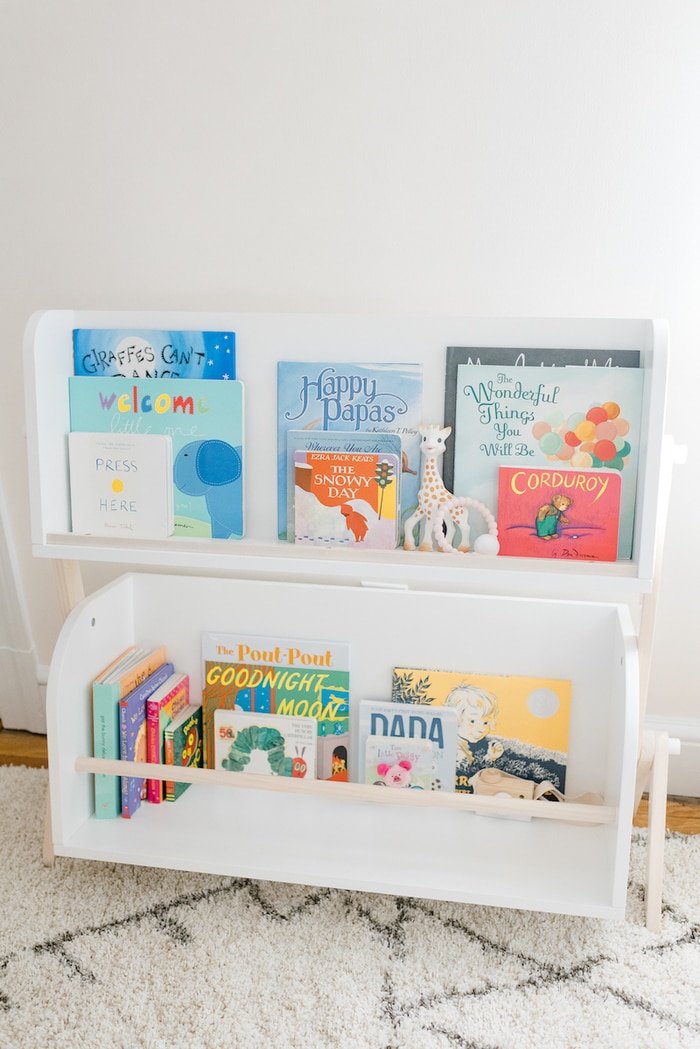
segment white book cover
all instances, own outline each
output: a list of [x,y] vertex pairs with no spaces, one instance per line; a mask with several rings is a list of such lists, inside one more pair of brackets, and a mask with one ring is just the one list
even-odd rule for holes
[[123,538],[162,539],[172,535],[174,529],[173,510],[173,466],[171,437],[159,434],[109,434],[93,432],[72,432],[68,434],[72,528],[73,533]]
[[228,771],[311,779],[316,779],[317,722],[315,718],[253,713],[220,708],[214,712],[214,768]]
[[362,700],[359,705],[359,750],[361,758],[365,758],[365,782],[375,782],[366,778],[369,773],[367,765],[367,740],[383,738],[389,742],[398,742],[405,745],[427,746],[432,752],[432,779],[430,789],[451,792],[455,790],[457,742],[457,711],[448,707],[437,707],[425,704],[375,700]]
[[365,783],[372,785],[414,789],[433,790],[436,765],[431,741],[423,739],[408,739],[369,735],[366,740],[365,763]]

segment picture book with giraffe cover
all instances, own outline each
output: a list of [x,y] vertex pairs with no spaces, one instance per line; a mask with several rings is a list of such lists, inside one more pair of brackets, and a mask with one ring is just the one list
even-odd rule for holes
[[401,437],[402,472],[400,504],[402,520],[416,506],[419,484],[420,456],[418,429],[423,411],[423,370],[420,364],[384,363],[357,364],[350,362],[325,360],[319,362],[279,361],[278,366],[277,404],[278,444],[278,531],[280,539],[287,539],[288,474],[287,451],[287,435],[290,430],[307,430],[318,435],[323,431],[352,433],[397,434]]
[[158,379],[69,376],[70,432],[89,432],[109,434],[115,438],[121,435],[164,434],[171,438],[173,461],[173,538],[240,539],[244,533],[244,389],[240,380]]
[[214,767],[214,714],[219,709],[236,710],[262,715],[280,715],[314,719],[317,735],[315,757],[318,778],[342,782],[348,780],[350,743],[349,724],[350,646],[343,642],[305,640],[287,637],[224,633],[205,631],[201,636],[203,675],[202,705],[205,767]]
[[310,779],[316,778],[316,722],[314,718],[267,714],[263,715],[232,709],[220,709],[214,711],[214,768],[225,771]]
[[[337,431],[319,431],[313,430],[290,430],[287,434],[287,539],[290,543],[295,541],[294,519],[295,515],[295,456],[297,452],[329,452],[360,453],[368,455],[388,453],[396,456],[398,461],[402,464],[402,445],[400,435],[392,433],[376,433]],[[401,469],[397,478],[397,490],[400,483]]]
[[[455,428],[455,412],[458,374],[458,367],[464,365],[473,366],[488,365],[549,368],[556,367],[621,368],[639,368],[641,359],[639,350],[629,349],[620,350],[560,347],[560,348],[451,346],[446,349],[443,425]],[[453,491],[454,475],[454,444],[447,445],[443,465],[443,480],[448,490]]]
[[74,374],[92,377],[122,376],[128,378],[236,379],[236,337],[234,332],[222,331],[127,329],[98,329],[80,328],[73,330]]
[[[498,521],[498,471],[501,466],[557,469],[563,472],[579,470],[617,471],[621,478],[620,508],[617,559],[631,558],[640,448],[643,441],[641,426],[644,368],[606,368],[574,367],[556,368],[459,365],[456,397],[454,445],[454,495],[474,497],[487,505]],[[472,539],[485,527],[475,514],[472,524]]]
[[328,451],[296,451],[295,456],[294,525],[295,543],[327,548],[394,549],[398,544],[399,486],[401,475],[401,457],[387,453],[371,453]]
[[447,670],[395,667],[392,676],[392,702],[453,708],[457,713],[456,791],[474,793],[474,777],[484,769],[492,769],[538,783],[549,782],[561,793],[565,792],[572,686],[569,680],[515,675],[495,675]]
[[615,561],[617,556],[620,502],[621,476],[617,471],[593,470],[585,471],[512,467],[500,467],[499,472],[498,505],[498,535],[501,555],[546,558],[574,561]]

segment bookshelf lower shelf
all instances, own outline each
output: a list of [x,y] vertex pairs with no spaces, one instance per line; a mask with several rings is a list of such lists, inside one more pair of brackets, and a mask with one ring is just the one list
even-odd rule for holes
[[615,828],[607,823],[585,825],[545,819],[520,821],[442,806],[383,805],[344,797],[343,785],[330,785],[335,797],[306,793],[232,789],[223,784],[196,784],[173,804],[143,805],[133,819],[97,820],[92,816],[54,846],[56,855],[361,891],[617,919],[624,916],[625,888],[615,887]]

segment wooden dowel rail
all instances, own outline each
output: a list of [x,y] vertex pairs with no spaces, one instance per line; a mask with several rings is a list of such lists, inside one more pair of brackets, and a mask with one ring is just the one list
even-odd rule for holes
[[572,802],[560,803],[437,791],[382,789],[372,785],[311,780],[245,773],[236,773],[213,769],[178,768],[168,765],[86,757],[75,759],[75,771],[121,776],[130,776],[214,786],[222,786],[330,798],[336,801],[343,800],[359,801],[385,805],[407,805],[416,807],[447,808],[486,815],[527,818],[531,817],[560,820],[585,824],[613,824],[616,817],[616,809],[610,806]]

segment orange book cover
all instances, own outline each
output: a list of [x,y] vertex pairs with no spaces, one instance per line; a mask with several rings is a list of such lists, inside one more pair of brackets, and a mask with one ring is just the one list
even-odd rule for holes
[[621,478],[617,471],[499,467],[497,519],[500,554],[507,556],[548,558],[575,561],[613,561],[617,559],[620,512]]

